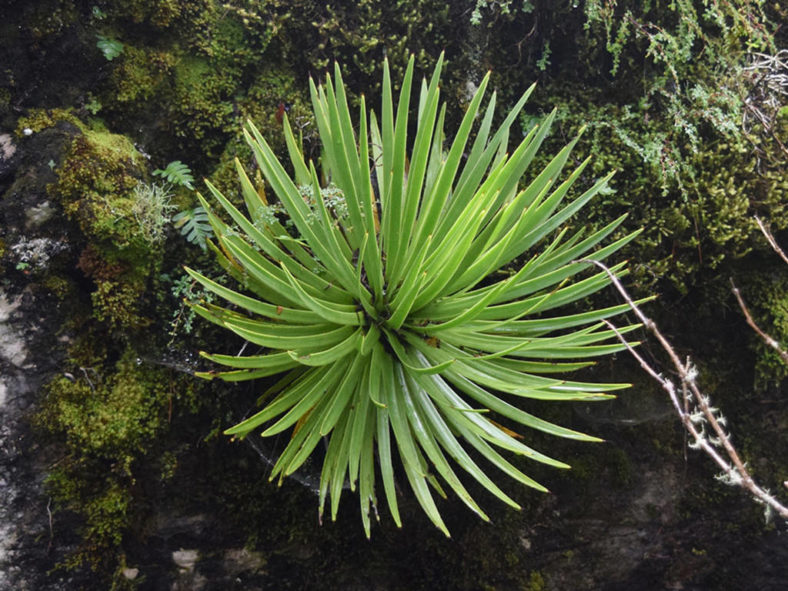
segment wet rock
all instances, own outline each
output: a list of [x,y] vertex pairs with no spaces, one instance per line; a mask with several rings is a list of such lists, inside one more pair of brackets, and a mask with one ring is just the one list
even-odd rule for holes
[[224,552],[224,569],[229,575],[234,576],[246,572],[256,572],[262,569],[266,565],[266,560],[262,553],[253,551],[243,548],[237,549],[229,549]]
[[[24,338],[14,330],[13,325],[9,323],[10,316],[18,310],[20,304],[19,300],[9,301],[7,295],[0,291],[0,362],[16,367],[22,367],[27,356],[26,344]],[[7,386],[7,382],[1,382]]]
[[199,558],[199,551],[195,549],[180,549],[172,553],[172,559],[179,569],[177,577],[170,587],[173,591],[199,591],[204,588],[208,581],[204,575],[196,570],[195,567]]
[[32,230],[40,227],[50,220],[51,220],[56,211],[52,204],[47,199],[41,203],[32,207],[26,211],[26,219],[25,226],[27,230]]
[[73,576],[48,574],[57,562],[62,559],[69,546],[68,541],[58,548],[56,534],[69,529],[65,518],[56,514],[42,484],[53,458],[43,454],[31,431],[30,420],[42,395],[41,388],[58,370],[58,365],[64,354],[65,343],[53,337],[64,320],[66,312],[49,291],[28,274],[38,270],[42,280],[55,260],[66,268],[73,268],[75,261],[63,260],[74,257],[69,242],[70,228],[47,195],[46,185],[54,180],[54,173],[46,163],[65,149],[76,130],[63,128],[38,134],[13,144],[0,133],[0,245],[0,270],[5,280],[0,291],[0,589],[36,589],[41,591],[72,588]]
[[35,408],[41,386],[53,372],[59,356],[58,350],[37,326],[42,309],[54,310],[28,291],[12,295],[0,289],[0,589],[51,589],[66,588],[62,581],[50,577],[46,574],[53,565],[49,552],[52,538],[50,501],[43,491],[42,484],[48,461],[39,455],[29,424],[30,414]]
[[199,557],[199,552],[194,549],[187,550],[181,549],[172,553],[172,561],[180,568],[189,571],[193,570],[196,563]]

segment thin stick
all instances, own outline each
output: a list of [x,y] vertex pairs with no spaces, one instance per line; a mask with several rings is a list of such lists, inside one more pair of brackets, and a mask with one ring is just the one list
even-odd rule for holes
[[775,239],[762,220],[757,216],[754,217],[761,231],[764,235],[770,245],[773,249],[783,260],[788,265],[788,256],[780,247],[777,243]]
[[[681,402],[675,384],[658,372],[642,358],[609,321],[605,322],[640,365],[668,394],[672,404],[684,427],[694,440],[689,446],[704,451],[724,472],[723,478],[732,484],[743,487],[759,502],[763,503],[775,511],[783,518],[788,520],[788,508],[782,504],[754,481],[730,440],[730,435],[722,428],[726,421],[717,408],[711,406],[709,397],[702,394],[696,382],[697,371],[689,359],[683,364],[676,351],[654,323],[634,302],[616,276],[602,262],[585,259],[577,262],[590,263],[602,269],[646,329],[653,334],[669,357],[678,374],[682,389]],[[707,434],[705,428],[706,423],[710,426],[714,435]],[[725,458],[716,448],[722,448]],[[692,411],[684,410],[692,404]]]
[[740,291],[731,278],[732,291],[743,313],[747,323],[761,338],[766,344],[774,349],[779,355],[784,363],[788,366],[788,353],[781,346],[779,342],[765,332],[756,324],[749,311],[741,295]]
[[49,530],[50,536],[47,550],[48,554],[51,550],[53,543],[53,538],[54,534],[53,529],[53,517],[50,506],[51,506],[51,502],[52,498],[49,496],[46,509],[48,516],[49,526]]

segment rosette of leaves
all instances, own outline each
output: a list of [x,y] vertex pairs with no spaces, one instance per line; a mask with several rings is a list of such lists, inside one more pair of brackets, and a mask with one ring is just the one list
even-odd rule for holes
[[[225,432],[241,438],[260,430],[263,437],[289,432],[289,441],[273,467],[271,479],[291,475],[314,453],[322,456],[319,502],[321,517],[328,495],[334,519],[345,482],[358,491],[364,528],[370,534],[370,507],[377,509],[376,481],[380,481],[393,519],[400,525],[395,478],[404,476],[430,520],[448,535],[431,491],[443,496],[446,486],[483,519],[487,517],[460,480],[462,472],[512,507],[518,507],[488,473],[490,467],[532,488],[546,490],[503,456],[505,451],[560,468],[569,466],[527,445],[525,427],[576,440],[594,441],[598,439],[546,421],[517,407],[519,397],[548,401],[599,400],[627,385],[584,383],[550,375],[587,366],[591,359],[623,348],[601,321],[627,309],[622,305],[563,315],[555,310],[604,288],[610,282],[603,272],[576,277],[590,268],[579,259],[603,259],[627,244],[632,234],[601,246],[624,218],[590,233],[570,233],[561,226],[607,185],[608,176],[569,200],[569,189],[583,173],[587,160],[558,182],[576,139],[521,185],[522,180],[553,120],[554,111],[507,154],[509,132],[532,89],[528,90],[498,127],[494,128],[495,93],[481,109],[489,78],[483,79],[452,141],[447,144],[444,129],[445,106],[439,106],[440,59],[429,82],[421,82],[415,125],[411,120],[412,58],[395,104],[387,65],[384,70],[381,116],[368,112],[362,95],[357,126],[352,120],[339,68],[321,86],[309,85],[323,152],[322,175],[305,160],[285,118],[284,127],[294,178],[286,170],[251,122],[244,133],[270,189],[278,197],[295,229],[289,232],[279,217],[266,215],[267,198],[237,162],[246,214],[207,182],[227,221],[200,196],[219,243],[213,248],[222,265],[243,289],[233,290],[189,269],[190,275],[229,305],[196,305],[196,312],[261,349],[251,356],[202,354],[231,370],[201,374],[234,382],[283,374],[260,398],[261,410]],[[327,207],[320,178],[328,178],[343,195],[346,208]],[[611,267],[615,274],[623,274],[623,263]]]

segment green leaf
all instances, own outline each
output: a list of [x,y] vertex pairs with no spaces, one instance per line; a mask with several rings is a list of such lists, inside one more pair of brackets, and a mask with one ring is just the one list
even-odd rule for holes
[[97,35],[97,41],[96,46],[102,53],[107,60],[111,61],[123,53],[124,45],[120,41],[101,35]]

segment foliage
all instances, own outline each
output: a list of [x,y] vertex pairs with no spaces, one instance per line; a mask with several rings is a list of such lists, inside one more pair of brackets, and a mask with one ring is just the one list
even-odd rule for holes
[[[638,290],[650,290],[659,281],[662,309],[683,349],[709,351],[724,399],[739,419],[750,417],[738,436],[754,446],[745,453],[762,467],[765,457],[785,458],[772,449],[786,420],[777,390],[751,393],[751,367],[737,314],[731,307],[728,277],[734,275],[764,326],[773,327],[779,340],[786,330],[783,281],[768,264],[753,265],[765,248],[753,235],[750,214],[755,210],[778,229],[787,222],[785,154],[752,137],[763,133],[758,124],[735,140],[700,121],[698,150],[689,150],[666,107],[671,101],[649,91],[667,67],[645,55],[651,41],[630,26],[615,76],[604,24],[599,19],[583,30],[589,6],[617,6],[610,15],[614,40],[627,9],[638,23],[660,26],[668,40],[679,32],[677,2],[532,2],[536,9],[525,14],[521,0],[392,3],[379,0],[354,4],[272,0],[256,4],[243,0],[101,0],[100,9],[70,0],[12,1],[0,37],[4,68],[0,75],[0,113],[7,129],[31,130],[30,147],[57,165],[62,160],[49,138],[81,122],[54,111],[27,111],[31,106],[84,106],[94,92],[105,126],[153,152],[154,163],[188,157],[196,176],[207,175],[237,206],[244,198],[230,182],[236,176],[234,158],[253,168],[253,154],[241,137],[239,120],[252,119],[278,155],[287,156],[282,135],[272,139],[279,102],[287,102],[293,131],[303,130],[306,157],[318,159],[313,122],[307,112],[305,70],[319,77],[335,55],[362,62],[342,72],[353,91],[378,89],[384,54],[397,78],[405,70],[408,47],[417,52],[416,71],[430,69],[440,47],[447,47],[447,74],[460,78],[460,87],[444,79],[442,94],[448,98],[447,129],[453,129],[452,104],[465,105],[465,87],[480,83],[480,73],[492,68],[499,105],[511,105],[535,76],[541,83],[526,108],[532,121],[557,104],[560,110],[542,154],[590,122],[574,153],[595,155],[579,182],[618,168],[614,194],[598,196],[575,223],[605,224],[626,211],[631,215],[616,233],[644,225],[646,233],[628,249]],[[385,532],[386,544],[356,544],[342,525],[315,535],[302,515],[310,495],[295,484],[278,492],[248,483],[249,457],[233,448],[232,463],[217,441],[217,459],[247,504],[228,502],[216,471],[202,489],[185,475],[183,485],[164,492],[158,487],[129,485],[131,507],[159,506],[162,497],[184,499],[184,487],[201,495],[202,507],[221,507],[265,541],[288,566],[304,565],[294,557],[292,531],[299,530],[297,547],[317,550],[301,573],[314,573],[328,587],[348,587],[342,573],[357,573],[353,564],[369,564],[365,571],[403,588],[523,586],[513,581],[527,569],[542,568],[533,552],[520,553],[520,565],[503,561],[534,517],[492,512],[496,528],[452,517],[453,505],[444,516],[460,544],[444,544],[428,531],[415,542],[404,532]],[[67,242],[78,249],[89,243],[100,263],[88,281],[73,269],[73,249],[59,255],[76,295],[62,305],[74,326],[61,334],[102,347],[115,359],[118,343],[155,308],[154,326],[167,326],[178,299],[139,268],[165,253],[165,269],[186,259],[196,268],[208,268],[203,252],[178,239],[148,255],[126,201],[138,179],[148,179],[144,164],[132,166],[128,185],[92,149],[90,160],[70,159],[59,175],[75,164],[87,180],[90,165],[96,170],[93,180],[48,196],[57,212],[62,194],[84,235],[63,219]],[[763,80],[760,73],[742,68],[742,77],[726,77],[727,62],[749,67],[745,37],[728,48],[696,39],[691,62],[676,62],[680,85],[666,84],[687,107],[682,117],[695,116],[690,88],[736,88]],[[573,471],[551,486],[561,492],[561,518],[541,520],[553,540],[564,531],[551,525],[565,518],[566,497],[604,498],[606,491],[578,495],[585,481],[604,484],[605,457],[598,446],[587,446],[594,460],[578,482],[578,463],[571,440],[553,454],[572,458]],[[641,467],[664,460],[665,433],[654,434],[648,430],[599,428],[606,438],[619,439],[623,430],[632,441],[623,447]],[[681,188],[663,173],[660,159],[667,144],[677,147],[686,171]],[[209,351],[225,345],[211,324],[174,343],[183,349],[196,340]],[[109,63],[96,48],[95,30],[124,40],[123,53]],[[179,424],[180,446],[189,445],[228,415],[223,407],[186,434]],[[114,234],[85,222],[101,213],[102,198],[111,202],[119,216]],[[701,17],[705,7],[720,12],[745,3],[694,2],[705,35],[714,38],[719,30]],[[55,278],[9,272],[7,279],[47,291]],[[759,354],[759,381],[782,378],[784,368]],[[788,22],[788,9],[779,2],[749,3],[771,12],[771,23]],[[105,464],[82,474],[84,490],[99,490]],[[567,406],[541,416],[554,422],[585,421]],[[105,321],[74,320],[93,295],[94,313]],[[268,208],[295,238],[273,193]],[[467,26],[473,4],[481,7],[483,26]],[[417,559],[408,573],[390,567],[405,556]],[[535,67],[546,45],[553,50],[544,72]],[[132,331],[149,352],[153,331]],[[735,569],[736,561],[714,571],[718,582]],[[95,186],[105,182],[126,188],[101,192]],[[775,46],[784,48],[787,28],[781,27]],[[732,346],[743,353],[731,363],[725,356]],[[206,454],[201,445],[192,453],[201,466]],[[555,569],[545,566],[545,580],[553,584]],[[120,150],[117,162],[140,159]],[[549,161],[537,156],[531,166],[537,170]],[[616,362],[617,381],[630,381]],[[708,492],[698,504],[708,516]],[[63,532],[61,516],[55,516],[56,536]],[[44,139],[35,132],[57,124]],[[709,531],[703,527],[694,529],[697,541]],[[376,560],[364,561],[370,548],[378,552]],[[241,8],[256,17],[244,24]],[[479,556],[496,554],[497,561],[484,562]],[[464,528],[483,533],[463,538]],[[735,501],[719,511],[739,510]],[[38,178],[53,176],[44,165]],[[535,496],[533,504],[552,501]]]
[[202,206],[194,207],[196,208],[184,210],[173,216],[172,220],[174,227],[179,229],[181,233],[190,243],[199,245],[201,249],[205,250],[207,244],[206,240],[212,236],[213,230],[209,222],[208,215]]
[[163,169],[157,169],[153,171],[153,175],[163,177],[168,182],[178,186],[183,186],[189,189],[193,189],[194,178],[189,167],[180,161],[176,160],[171,162]]
[[[320,513],[330,492],[334,520],[347,475],[352,490],[358,486],[363,526],[370,533],[370,502],[375,509],[375,447],[388,506],[396,523],[400,523],[394,475],[394,446],[416,498],[435,525],[449,535],[427,485],[444,495],[438,476],[480,517],[487,519],[455,473],[445,454],[490,492],[513,507],[519,506],[476,465],[461,441],[516,481],[540,490],[547,490],[502,457],[493,445],[555,467],[569,466],[527,446],[522,435],[487,416],[489,412],[512,427],[528,427],[561,437],[593,442],[596,438],[542,420],[505,401],[510,396],[546,400],[599,400],[625,385],[581,383],[539,375],[578,369],[589,362],[575,361],[621,350],[600,320],[622,312],[622,305],[555,317],[548,312],[607,286],[604,273],[571,282],[587,266],[576,259],[607,257],[632,240],[634,233],[593,251],[622,223],[624,216],[588,235],[558,231],[562,224],[606,187],[609,175],[561,208],[564,197],[589,163],[584,160],[561,185],[555,183],[577,140],[570,143],[518,193],[518,184],[549,129],[555,112],[525,137],[510,157],[506,152],[510,128],[531,91],[527,91],[496,132],[491,134],[496,95],[491,97],[473,142],[469,138],[489,81],[487,76],[474,96],[448,152],[443,152],[445,106],[439,109],[440,59],[429,84],[422,83],[415,137],[407,159],[408,113],[415,59],[411,57],[396,107],[388,68],[384,68],[382,119],[368,113],[361,98],[358,145],[339,68],[324,86],[311,85],[313,107],[323,147],[323,174],[335,183],[333,207],[326,202],[315,166],[306,164],[285,116],[285,131],[295,182],[290,178],[259,131],[250,122],[245,133],[262,172],[298,231],[294,236],[276,219],[259,212],[268,203],[238,164],[248,218],[209,182],[207,188],[237,226],[227,226],[200,196],[220,245],[215,251],[223,267],[254,296],[243,295],[189,269],[190,275],[234,307],[196,304],[197,313],[265,350],[262,354],[244,357],[206,354],[207,358],[235,370],[202,375],[236,381],[287,373],[261,397],[264,409],[225,432],[243,438],[262,426],[264,437],[291,430],[291,439],[272,470],[271,478],[289,476],[307,460],[324,436],[328,440],[320,482]],[[311,204],[297,185],[311,186]]]
[[[773,222],[775,228],[782,229],[788,220],[785,215],[788,187],[784,161],[780,159],[779,146],[767,138],[753,138],[754,144],[742,138],[737,141],[707,140],[699,151],[683,156],[685,165],[695,171],[692,178],[686,178],[682,192],[676,186],[663,195],[659,190],[662,178],[661,167],[644,166],[644,157],[659,157],[658,150],[647,155],[627,139],[643,140],[652,131],[668,124],[646,119],[635,110],[610,104],[594,105],[594,98],[575,85],[575,97],[565,98],[566,89],[550,94],[548,99],[560,103],[556,137],[547,140],[550,147],[560,145],[560,138],[584,126],[586,117],[591,121],[578,147],[596,156],[590,166],[593,175],[600,175],[611,169],[621,170],[612,184],[616,191],[588,207],[588,220],[601,224],[624,212],[631,214],[626,223],[629,227],[644,227],[644,232],[632,249],[633,269],[637,283],[644,289],[653,289],[655,282],[684,294],[703,284],[722,282],[721,298],[708,303],[707,312],[729,298],[728,275],[720,272],[758,247],[760,234],[752,217],[753,212]],[[530,130],[531,120],[523,119],[523,130]]]
[[96,46],[102,53],[107,60],[111,61],[123,53],[124,46],[120,41],[101,35],[97,35],[98,42],[97,40]]
[[165,282],[171,283],[170,294],[177,300],[181,301],[181,305],[172,314],[169,334],[171,338],[170,344],[175,341],[176,335],[191,334],[193,329],[193,323],[196,315],[190,304],[201,301],[211,303],[216,299],[214,294],[201,289],[196,289],[197,282],[185,273],[174,280],[168,275],[164,274],[159,278]]
[[[637,134],[619,135],[626,145],[638,152],[645,164],[658,170],[663,194],[675,186],[682,192],[698,170],[691,165],[690,157],[700,149],[706,131],[711,130],[730,141],[737,141],[742,137],[741,126],[745,98],[750,90],[750,81],[743,71],[747,52],[774,50],[773,25],[768,19],[763,2],[736,0],[732,2],[702,2],[702,10],[694,0],[678,0],[657,11],[650,3],[608,2],[592,0],[585,3],[586,28],[595,33],[600,27],[604,29],[606,47],[612,58],[611,75],[620,73],[623,60],[632,60],[631,52],[643,53],[649,73],[643,79],[644,95],[631,113],[638,118],[649,112],[654,122]],[[653,118],[654,111],[661,112],[657,118]]]
[[505,15],[510,14],[513,10],[512,5],[520,4],[519,8],[523,13],[528,13],[534,11],[534,6],[532,0],[523,0],[521,4],[515,0],[476,0],[475,6],[471,14],[470,21],[472,25],[478,25],[482,22],[483,16],[485,11],[496,12]]

